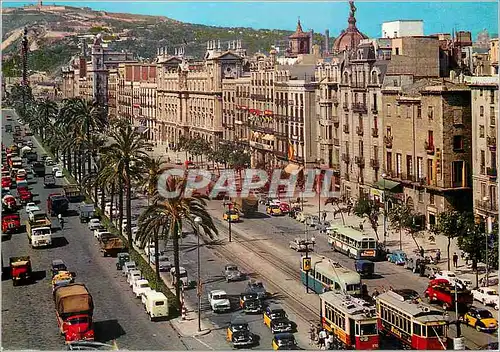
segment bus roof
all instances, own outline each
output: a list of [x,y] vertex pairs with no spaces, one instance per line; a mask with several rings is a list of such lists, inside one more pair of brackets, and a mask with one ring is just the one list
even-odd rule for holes
[[360,275],[356,272],[345,267],[334,261],[329,258],[315,254],[310,254],[311,260],[311,269],[322,273],[322,274],[334,279],[338,278],[339,279],[347,284],[360,284]]
[[334,231],[338,233],[343,234],[353,239],[358,241],[367,240],[371,240],[376,241],[375,237],[372,236],[352,227],[344,226],[340,225],[337,225],[330,227],[329,230]]
[[439,321],[448,321],[450,318],[444,316],[444,312],[430,305],[423,303],[419,300],[418,301],[412,300],[404,300],[404,297],[396,293],[391,291],[386,292],[381,294],[376,297],[377,302],[381,301],[390,305],[397,310],[412,316],[416,320],[422,323],[434,322]]
[[355,298],[351,296],[331,291],[320,294],[320,299],[340,310],[340,311],[356,320],[362,320],[369,319],[371,320],[376,319],[376,313],[375,306],[364,300],[359,298]]

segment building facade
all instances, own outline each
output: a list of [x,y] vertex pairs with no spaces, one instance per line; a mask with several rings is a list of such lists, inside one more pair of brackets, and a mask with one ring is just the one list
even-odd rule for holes
[[395,38],[399,37],[420,36],[424,36],[424,24],[422,20],[399,20],[395,21],[385,22],[382,25],[382,38]]

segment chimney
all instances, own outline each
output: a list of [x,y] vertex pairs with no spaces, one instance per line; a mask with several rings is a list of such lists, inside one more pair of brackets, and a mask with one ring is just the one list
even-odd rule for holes
[[329,53],[329,31],[327,28],[325,31],[325,47],[324,51],[327,56]]
[[231,50],[231,42],[229,42],[231,41],[227,42],[227,49],[228,51]]
[[220,38],[217,42],[217,48],[220,52],[221,48]]
[[313,52],[313,45],[314,31],[312,30],[310,30],[310,35],[309,48],[309,52],[307,53],[312,54]]
[[211,42],[207,41],[207,50],[211,49],[210,48],[210,43]]
[[166,57],[168,53],[168,49],[169,48],[165,47],[163,49],[163,57]]

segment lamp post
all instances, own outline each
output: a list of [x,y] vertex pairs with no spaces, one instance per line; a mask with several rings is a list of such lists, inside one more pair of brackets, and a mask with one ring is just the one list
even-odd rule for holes
[[[485,225],[485,235],[486,239],[485,244],[485,254],[486,276],[485,274],[486,282],[485,287],[489,286],[488,285],[489,275],[488,254],[489,240],[489,236],[487,226],[487,222]],[[488,201],[488,197],[483,197],[483,202],[487,202]]]
[[200,235],[199,226],[202,221],[201,217],[196,216],[198,217],[195,217],[194,221],[196,225],[197,243],[197,286],[198,308],[198,332],[202,331],[201,330],[201,278],[200,257]]
[[[384,187],[383,194],[383,204],[384,208],[383,217],[383,222],[384,240],[384,248],[386,247],[387,227],[387,216],[386,197],[386,190],[385,179],[387,175],[384,173],[381,175],[383,179],[383,189]],[[400,235],[400,250],[401,248],[401,233]]]

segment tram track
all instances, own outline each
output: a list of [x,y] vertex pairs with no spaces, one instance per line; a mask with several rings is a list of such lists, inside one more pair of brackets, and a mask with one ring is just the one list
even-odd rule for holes
[[[239,230],[234,231],[233,228],[232,235],[233,242],[237,242],[243,248],[254,255],[259,257],[262,261],[270,264],[275,269],[292,279],[301,282],[300,274],[294,269],[290,268],[288,263],[272,255],[267,248],[264,248],[259,241],[241,234]],[[261,272],[257,274],[272,286],[278,289],[280,293],[284,296],[284,301],[296,315],[306,322],[318,321],[319,314],[316,310],[297,298],[291,293],[289,293],[287,288],[276,282],[276,278]],[[246,267],[252,268],[252,264],[240,257],[224,249],[217,246],[211,246],[211,249],[226,259],[239,265]],[[218,225],[219,233],[225,235],[229,234],[226,224],[215,218],[214,223]],[[210,246],[211,240],[207,239],[205,243]]]

